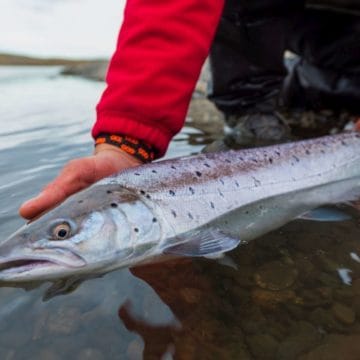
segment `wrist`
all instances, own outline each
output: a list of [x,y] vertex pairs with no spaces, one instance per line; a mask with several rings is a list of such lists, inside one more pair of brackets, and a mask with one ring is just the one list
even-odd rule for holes
[[105,154],[114,155],[119,158],[126,161],[129,165],[142,165],[143,163],[141,160],[125,152],[116,146],[109,144],[100,144],[95,147],[94,151],[94,155],[96,155],[101,156]]
[[98,151],[102,151],[102,149],[106,149],[119,151],[139,160],[140,163],[145,163],[150,162],[155,158],[155,154],[152,148],[149,144],[144,141],[125,135],[119,134],[100,134],[95,141],[95,153],[97,153],[96,148]]

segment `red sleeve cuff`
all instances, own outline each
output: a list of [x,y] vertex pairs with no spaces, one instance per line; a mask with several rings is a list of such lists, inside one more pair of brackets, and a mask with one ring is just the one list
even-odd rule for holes
[[170,141],[174,134],[159,126],[155,126],[154,122],[149,123],[133,118],[135,117],[115,114],[100,113],[96,122],[92,130],[92,135],[95,139],[100,133],[119,134],[124,134],[146,142],[154,149],[156,158],[162,157],[166,152]]

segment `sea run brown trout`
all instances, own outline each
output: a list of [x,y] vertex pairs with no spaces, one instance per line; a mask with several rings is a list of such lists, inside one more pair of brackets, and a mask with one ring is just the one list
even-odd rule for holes
[[68,199],[58,207],[23,227],[0,245],[0,281],[19,282],[101,274],[119,268],[157,260],[169,255],[215,257],[286,223],[310,210],[325,205],[354,199],[360,192],[360,134],[351,132],[316,139],[261,148],[193,156],[163,161],[130,169],[105,179]]

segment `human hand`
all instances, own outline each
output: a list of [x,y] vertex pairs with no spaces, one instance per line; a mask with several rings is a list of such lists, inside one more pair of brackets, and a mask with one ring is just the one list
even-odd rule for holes
[[66,164],[56,179],[47,185],[38,196],[29,200],[22,204],[19,210],[20,215],[26,219],[31,219],[52,208],[63,201],[68,197],[73,194],[88,187],[97,181],[103,178],[127,168],[142,165],[141,161],[119,149],[114,146],[107,144],[99,144],[95,150],[94,155],[87,157],[75,159]]

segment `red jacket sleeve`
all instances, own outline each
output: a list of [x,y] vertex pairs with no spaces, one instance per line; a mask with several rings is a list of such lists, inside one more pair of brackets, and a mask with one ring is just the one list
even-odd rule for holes
[[125,10],[123,26],[120,31],[116,52],[111,60],[107,76],[107,87],[97,107],[97,120],[93,128],[92,134],[94,138],[100,133],[122,133],[146,141],[156,149],[158,156],[163,156],[172,137],[182,128],[191,96],[202,66],[207,55],[222,12],[223,0],[128,0]]

